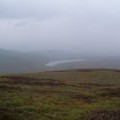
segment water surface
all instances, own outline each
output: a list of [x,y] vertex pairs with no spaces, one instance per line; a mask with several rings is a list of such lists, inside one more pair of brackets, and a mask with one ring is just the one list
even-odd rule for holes
[[85,61],[84,59],[75,59],[73,60],[66,60],[54,61],[48,63],[44,66],[55,66],[59,64],[68,63],[76,62]]

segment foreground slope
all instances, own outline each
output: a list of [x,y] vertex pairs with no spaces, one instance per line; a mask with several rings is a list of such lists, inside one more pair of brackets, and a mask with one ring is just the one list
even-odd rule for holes
[[93,69],[86,69],[82,70],[72,70],[64,71],[46,72],[26,74],[6,75],[0,77],[0,120],[22,120],[20,119],[27,120],[119,120],[120,118],[120,71],[118,70],[97,69],[91,70]]

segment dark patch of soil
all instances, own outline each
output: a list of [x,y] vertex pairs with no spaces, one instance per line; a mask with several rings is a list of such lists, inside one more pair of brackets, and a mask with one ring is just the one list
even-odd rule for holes
[[90,103],[94,102],[94,101],[96,97],[88,95],[82,94],[76,94],[75,96],[74,94],[72,98],[79,99],[81,99],[88,103]]
[[78,69],[74,71],[81,72],[92,72],[97,70],[91,69]]
[[56,94],[61,95],[68,96],[73,99],[78,99],[81,100],[79,99],[86,101],[84,102],[90,103],[94,101],[96,97],[95,97],[88,95],[87,95],[80,93],[69,91],[65,91],[51,90],[38,90],[34,91],[30,91],[38,94],[46,94],[49,95],[54,94],[58,95]]
[[120,70],[114,70],[114,72],[120,72]]
[[4,85],[0,85],[0,90],[7,90],[5,91],[17,90],[21,91],[22,89],[20,87],[16,86],[12,86]]
[[0,78],[6,78],[10,80],[11,81],[5,81],[1,83],[15,84],[29,85],[34,86],[32,85],[39,86],[59,86],[66,85],[66,84],[60,81],[58,81],[50,79],[44,79],[46,80],[41,79],[31,78],[26,77],[14,76],[4,76]]
[[27,81],[34,81],[39,80],[41,79],[33,78],[26,77],[16,76],[1,76],[0,78],[6,78],[12,80]]
[[78,83],[78,87],[89,89],[96,87],[107,87],[112,86],[114,85],[108,84],[103,84],[91,83]]
[[51,90],[33,90],[35,91],[30,91],[38,94],[63,94],[61,95],[66,94],[64,91]]
[[84,119],[82,120],[120,120],[120,110],[101,110],[99,111],[92,111],[86,114]]
[[100,96],[105,97],[120,97],[120,88],[105,88],[101,90],[104,91],[100,93]]
[[15,108],[1,107],[0,108],[0,120],[33,120],[37,119],[35,116],[35,112],[31,112],[21,109]]

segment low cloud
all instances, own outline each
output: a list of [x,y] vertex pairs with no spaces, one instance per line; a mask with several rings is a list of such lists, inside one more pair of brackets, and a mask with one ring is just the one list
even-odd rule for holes
[[115,52],[120,50],[119,46],[120,42],[120,37],[119,33],[120,29],[120,9],[119,4],[120,6],[120,0],[103,0],[97,1],[99,0],[0,0],[0,47],[3,48],[27,50],[58,49],[70,50],[84,52],[93,52],[104,53],[104,51],[114,54]]

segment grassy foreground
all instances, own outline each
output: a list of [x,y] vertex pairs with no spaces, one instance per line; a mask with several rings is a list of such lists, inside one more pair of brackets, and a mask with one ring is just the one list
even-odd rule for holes
[[92,70],[86,69],[84,70],[73,70],[65,71],[47,72],[24,74],[8,75],[0,76],[0,120],[120,120],[120,70],[112,70],[102,69],[100,70],[96,69]]

